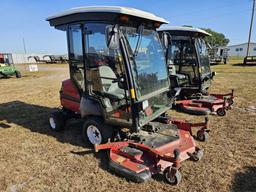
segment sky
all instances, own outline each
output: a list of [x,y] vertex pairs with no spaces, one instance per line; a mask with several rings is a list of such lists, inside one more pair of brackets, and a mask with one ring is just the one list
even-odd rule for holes
[[[24,53],[23,39],[24,39],[27,53],[44,53],[63,54],[67,53],[66,36],[65,32],[56,30],[48,25],[50,24],[45,19],[49,16],[73,7],[84,6],[104,5],[125,6],[132,7],[153,13],[164,18],[169,21],[171,25],[179,26],[184,25],[191,25],[194,27],[210,28],[218,32],[224,33],[226,37],[230,39],[230,45],[242,43],[248,41],[248,34],[251,15],[252,4],[252,0],[166,0],[1,0],[0,25],[0,52]],[[252,34],[252,41],[256,42],[256,16],[255,16],[253,33]]]

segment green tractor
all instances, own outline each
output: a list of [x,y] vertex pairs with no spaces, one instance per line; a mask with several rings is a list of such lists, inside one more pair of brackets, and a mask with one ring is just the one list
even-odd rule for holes
[[20,71],[18,71],[15,67],[13,63],[12,55],[10,54],[6,54],[6,53],[4,54],[0,53],[0,78],[4,78],[15,75],[17,79],[18,78],[21,78],[21,74]]

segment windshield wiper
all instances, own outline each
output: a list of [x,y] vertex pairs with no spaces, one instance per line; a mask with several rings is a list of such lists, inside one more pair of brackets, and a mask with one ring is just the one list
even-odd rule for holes
[[138,29],[138,32],[139,34],[135,49],[133,53],[133,57],[136,57],[138,53],[138,49],[139,49],[141,43],[143,30],[144,30],[144,26],[142,25],[140,25]]

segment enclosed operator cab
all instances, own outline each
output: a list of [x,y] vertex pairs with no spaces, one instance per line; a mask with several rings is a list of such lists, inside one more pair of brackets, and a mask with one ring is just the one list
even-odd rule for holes
[[198,93],[206,93],[211,83],[212,78],[214,74],[211,72],[209,59],[208,52],[208,46],[204,38],[211,35],[203,30],[195,28],[185,27],[180,27],[168,26],[160,29],[158,31],[161,37],[164,34],[168,34],[171,39],[171,42],[168,47],[166,53],[166,60],[169,71],[172,88],[178,87],[182,88],[180,95],[181,97],[186,95],[188,97],[191,95]]
[[167,21],[150,13],[131,8],[121,7],[106,7],[85,7],[75,8],[48,18],[50,25],[60,30],[66,31],[67,35],[69,59],[70,76],[70,80],[64,81],[61,90],[61,101],[63,108],[78,114],[83,118],[92,117],[90,116],[102,117],[107,124],[130,128],[134,132],[138,131],[143,126],[168,110],[171,105],[167,94],[170,87],[169,79],[163,49],[156,29],[162,24],[167,22]]

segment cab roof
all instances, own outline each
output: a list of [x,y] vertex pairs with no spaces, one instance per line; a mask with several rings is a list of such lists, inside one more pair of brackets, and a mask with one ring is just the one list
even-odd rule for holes
[[[90,14],[87,13],[90,13],[96,20],[96,17],[105,13],[106,14],[112,14],[112,19],[114,20],[113,14],[118,15],[122,14],[137,17],[143,19],[154,21],[167,24],[169,22],[162,18],[157,16],[151,13],[133,8],[128,7],[112,6],[86,6],[82,7],[72,8],[70,9],[62,12],[52,16],[49,17],[45,20],[50,21],[51,26],[55,26],[70,23],[68,22],[82,21],[80,20],[84,18],[85,21],[87,17],[83,17]],[[65,20],[62,19],[65,18]]]
[[197,28],[188,27],[174,26],[164,26],[159,29],[158,30],[158,31],[162,31],[163,33],[163,31],[178,32],[183,32],[194,33],[198,33],[203,36],[212,36],[212,35],[204,30]]

